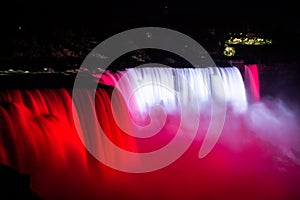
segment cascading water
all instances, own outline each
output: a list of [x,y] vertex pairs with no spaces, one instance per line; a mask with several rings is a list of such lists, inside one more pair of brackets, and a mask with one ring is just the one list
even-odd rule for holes
[[180,69],[176,68],[132,68],[119,73],[105,73],[100,81],[102,83],[116,87],[121,91],[122,95],[128,98],[133,95],[134,103],[137,108],[137,112],[147,112],[151,106],[161,104],[166,110],[171,112],[178,110],[178,102],[180,102],[182,107],[191,107],[190,103],[192,98],[197,102],[199,107],[201,108],[212,100],[212,90],[216,90],[213,85],[212,73],[216,73],[223,80],[219,87],[224,90],[226,96],[224,100],[232,105],[235,110],[239,112],[246,111],[247,107],[246,93],[242,77],[239,70],[235,67],[221,68],[213,68],[184,68]]
[[248,100],[251,101],[259,101],[260,99],[260,95],[259,80],[257,66],[255,65],[246,65],[245,68],[245,84],[248,89],[248,93],[249,95]]
[[[291,156],[284,157],[280,151],[267,140],[272,140],[272,136],[262,137],[267,131],[257,124],[258,117],[262,123],[269,122],[271,125],[277,116],[269,110],[269,114],[273,115],[272,121],[257,114],[263,112],[258,105],[249,103],[248,98],[259,100],[259,88],[255,66],[246,66],[246,77],[242,77],[237,68],[215,68],[213,72],[221,78],[227,110],[223,129],[218,141],[210,153],[200,160],[198,154],[211,119],[209,115],[202,117],[203,112],[211,111],[211,98],[221,90],[211,77],[212,72],[210,68],[194,69],[147,68],[130,69],[115,73],[106,72],[101,76],[100,83],[108,85],[99,87],[94,94],[87,88],[76,88],[77,94],[76,102],[72,97],[72,90],[68,88],[20,89],[9,89],[0,91],[0,162],[18,169],[22,172],[30,174],[32,182],[32,188],[45,199],[194,199],[295,199],[300,196],[297,186],[300,182],[299,165]],[[189,134],[190,119],[181,120],[179,106],[184,109],[198,107],[199,121],[196,138],[191,145],[179,159],[164,168],[152,172],[136,174],[122,172],[108,167],[94,158],[86,148],[87,144],[95,145],[97,151],[111,163],[126,165],[132,164],[123,155],[107,146],[102,135],[97,134],[99,124],[106,136],[117,146],[129,152],[149,152],[162,148],[173,140],[177,131],[182,128],[184,134]],[[135,122],[140,126],[152,124],[156,121],[161,126],[151,138],[134,138],[141,133],[126,133],[120,126],[130,132],[137,131]],[[155,118],[147,121],[148,112],[158,104],[166,111],[154,113]],[[85,137],[83,129],[95,133],[93,137]],[[95,114],[87,108],[92,107],[93,94],[95,98]],[[299,129],[289,120],[290,132]],[[283,126],[277,121],[276,126],[278,130]],[[248,81],[245,90],[243,79]],[[74,121],[83,123],[75,126]],[[118,124],[113,118],[118,118]],[[72,109],[73,102],[76,109]],[[161,119],[165,120],[162,125]]]

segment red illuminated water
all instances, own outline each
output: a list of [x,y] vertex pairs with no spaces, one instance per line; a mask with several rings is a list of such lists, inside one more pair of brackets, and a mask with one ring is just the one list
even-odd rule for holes
[[[14,89],[0,91],[0,161],[21,171],[30,174],[32,189],[45,199],[174,199],[299,199],[300,195],[299,128],[296,116],[278,102],[255,102],[249,105],[246,112],[241,114],[228,109],[223,130],[217,144],[205,158],[199,159],[198,154],[210,120],[209,116],[204,114],[200,116],[198,135],[186,153],[172,164],[157,171],[138,174],[121,172],[110,168],[102,164],[87,151],[81,140],[75,127],[72,112],[71,90],[65,88],[55,89],[30,89],[24,90]],[[100,124],[109,139],[118,146],[132,152],[147,152],[161,148],[171,140],[178,129],[180,118],[177,114],[169,114],[161,131],[153,137],[144,139],[137,139],[123,132],[113,120],[113,112],[117,113],[129,130],[132,128],[131,116],[119,92],[111,109],[111,95],[114,88],[108,87],[97,88],[96,97],[96,110],[98,119],[91,123]],[[254,92],[254,97],[259,101],[259,87],[256,72],[252,67],[246,71],[250,77],[251,88]],[[105,146],[101,146],[101,138],[94,137],[99,140],[98,150],[105,152],[106,156],[114,162],[127,162],[116,152],[109,152]],[[80,95],[91,100],[92,93],[87,89],[81,89]],[[78,117],[86,116],[86,120],[90,119],[86,110],[77,110]],[[88,106],[91,102],[79,102]]]
[[260,94],[259,81],[259,77],[257,67],[258,66],[253,64],[251,65],[246,65],[245,68],[245,84],[248,89],[249,89],[249,93],[253,95],[251,95],[251,100],[254,101],[259,101],[260,99]]

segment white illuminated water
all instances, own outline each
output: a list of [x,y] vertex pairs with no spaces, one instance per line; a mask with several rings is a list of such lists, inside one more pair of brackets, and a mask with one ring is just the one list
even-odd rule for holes
[[148,112],[151,107],[159,105],[163,107],[168,112],[178,111],[178,108],[190,108],[197,107],[201,110],[210,104],[213,98],[219,98],[227,103],[235,112],[244,112],[247,108],[247,101],[244,83],[240,71],[235,67],[229,67],[223,68],[219,67],[199,68],[178,68],[156,67],[148,68],[130,68],[124,71],[114,73],[110,72],[106,72],[102,76],[100,82],[106,84],[115,86],[129,102],[129,108],[132,112],[137,111],[141,113]]

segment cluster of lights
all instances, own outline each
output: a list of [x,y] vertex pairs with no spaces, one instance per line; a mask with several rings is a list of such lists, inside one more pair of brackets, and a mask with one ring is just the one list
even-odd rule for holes
[[225,47],[223,53],[226,56],[230,57],[235,56],[236,52],[235,47],[235,45],[261,45],[259,46],[266,45],[271,45],[273,40],[265,38],[261,35],[253,33],[249,33],[245,34],[241,33],[229,33],[229,39],[225,40]]
[[230,45],[238,45],[236,44],[243,45],[268,45],[272,44],[272,40],[257,36],[254,34],[249,33],[244,35],[243,33],[238,34],[234,33],[236,34],[230,34],[228,35],[234,35],[229,37],[231,38],[225,41],[225,44]]

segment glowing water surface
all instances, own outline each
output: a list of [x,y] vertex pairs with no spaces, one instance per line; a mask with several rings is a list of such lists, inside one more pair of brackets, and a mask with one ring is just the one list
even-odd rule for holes
[[[125,150],[133,152],[147,152],[162,148],[173,139],[181,121],[178,112],[175,112],[179,101],[183,107],[189,106],[189,98],[197,98],[199,105],[199,127],[196,139],[182,157],[167,167],[150,173],[134,174],[117,171],[102,164],[88,152],[79,137],[78,132],[75,128],[72,107],[71,88],[9,89],[0,91],[0,161],[30,175],[32,188],[45,199],[187,199],[299,199],[300,172],[299,151],[299,132],[298,117],[279,101],[250,101],[249,85],[257,100],[259,86],[254,66],[245,73],[253,78],[243,77],[236,68],[221,68],[217,70],[222,79],[228,105],[224,127],[218,142],[211,152],[204,159],[199,159],[198,154],[211,119],[209,105],[210,95],[214,88],[210,86],[210,69],[130,69],[124,83],[116,85],[116,81],[122,77],[126,71],[113,74],[105,73],[100,82],[117,87],[116,95],[111,108],[113,87],[99,87],[93,95],[89,89],[79,89],[82,99],[92,99],[91,96],[96,94],[96,111],[97,119],[91,120],[91,114],[84,109],[78,109],[76,115],[89,121],[91,130],[95,130],[94,125],[99,123],[111,141]],[[163,127],[151,138],[136,138],[123,132],[113,120],[114,112],[122,121],[123,125],[127,125],[127,130],[131,130],[139,112],[144,118],[140,124],[155,123],[147,121],[147,110],[157,103],[166,109]],[[108,158],[117,163],[128,161],[101,144],[101,139],[95,134],[99,151],[103,151]],[[128,107],[121,94],[133,94]],[[190,86],[184,89],[179,77],[184,77]],[[77,101],[82,105],[91,105],[90,101]],[[142,86],[144,82],[144,86],[132,93],[132,89]],[[161,116],[157,115],[155,120],[160,121]],[[188,123],[183,126],[188,130]],[[179,95],[176,100],[174,93]],[[247,79],[246,90],[244,83]]]

